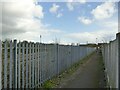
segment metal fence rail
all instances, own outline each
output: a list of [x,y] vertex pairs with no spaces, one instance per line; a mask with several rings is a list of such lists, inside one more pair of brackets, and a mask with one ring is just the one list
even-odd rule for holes
[[105,69],[107,76],[108,80],[108,84],[109,84],[111,88],[118,88],[119,87],[118,83],[119,85],[119,73],[118,72],[119,68],[118,65],[119,67],[120,53],[120,32],[119,34],[118,32],[117,37],[114,41],[110,41],[110,43],[107,43],[102,46],[102,52],[105,65],[106,71]]
[[[80,60],[91,53],[95,50],[95,48],[86,46],[78,46],[68,45],[50,44],[45,44],[30,42],[17,42],[17,40],[13,40],[15,41],[6,41],[2,43],[0,40],[0,47],[1,45],[0,52],[0,89],[3,88],[34,88],[39,86],[47,80],[50,79],[54,76],[58,75],[62,72],[66,70],[72,65]],[[1,57],[2,55],[2,59]]]

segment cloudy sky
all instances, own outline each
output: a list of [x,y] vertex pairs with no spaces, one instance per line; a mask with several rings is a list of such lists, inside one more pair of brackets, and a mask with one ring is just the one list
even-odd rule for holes
[[65,43],[63,44],[72,43],[84,43],[88,42],[91,43],[95,43],[97,37],[97,41],[100,42],[104,41],[104,42],[115,39],[115,36],[118,31],[118,3],[116,2],[88,2],[85,0],[80,0],[80,2],[74,2],[71,0],[68,2],[41,2],[33,0],[20,0],[16,2],[1,2],[2,10],[0,10],[0,15],[2,15],[2,20],[0,20],[0,27],[2,27],[2,38],[3,40],[7,38],[12,39],[25,40],[39,42],[40,40],[40,34],[42,37],[42,42],[48,43],[52,43],[56,41],[56,40],[60,43]]

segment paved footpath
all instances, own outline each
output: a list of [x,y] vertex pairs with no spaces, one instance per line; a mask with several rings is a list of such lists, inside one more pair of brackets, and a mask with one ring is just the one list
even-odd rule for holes
[[101,61],[101,55],[100,53],[96,53],[90,57],[87,62],[80,66],[73,74],[68,77],[67,77],[59,83],[61,84],[57,86],[59,87],[57,88],[101,88],[105,87],[104,72],[103,68],[104,70],[104,68],[101,64],[100,59]]

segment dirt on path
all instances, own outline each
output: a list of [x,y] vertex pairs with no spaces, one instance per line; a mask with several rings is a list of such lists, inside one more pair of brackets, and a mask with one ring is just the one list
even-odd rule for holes
[[88,62],[86,62],[79,67],[73,74],[68,77],[64,78],[65,79],[61,81],[57,88],[103,88],[107,85],[105,85],[105,81],[104,74],[105,76],[104,71],[104,67],[102,61],[101,54],[96,52],[95,54],[90,57],[87,61]]

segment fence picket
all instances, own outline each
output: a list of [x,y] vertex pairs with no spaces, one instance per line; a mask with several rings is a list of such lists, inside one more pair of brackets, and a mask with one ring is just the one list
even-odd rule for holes
[[26,88],[28,88],[28,43],[26,43]]
[[21,78],[20,74],[21,75],[20,69],[21,71],[20,67],[21,69],[21,43],[19,41],[18,48],[18,88],[20,88],[21,84],[20,82]]
[[12,88],[12,81],[13,83],[12,79],[13,69],[12,65],[13,67],[13,44],[11,39],[10,44],[10,68],[9,69],[10,73],[9,77],[10,75],[9,79],[10,83],[9,81],[9,87]]
[[24,55],[25,49],[24,51],[25,46],[24,48],[24,41],[22,44],[22,88],[24,88]]
[[14,88],[17,88],[17,40],[14,40]]
[[9,42],[5,41],[4,48],[4,54],[5,52],[4,57],[4,88],[7,88],[7,66],[8,60],[7,55],[8,57],[8,50],[7,49],[8,45],[7,47],[8,44],[7,43]]
[[37,42],[35,45],[35,64],[34,62],[35,68],[35,87],[37,84],[37,55],[38,57],[37,52]]
[[39,48],[40,46],[40,87],[42,84],[42,52],[41,45],[42,45],[41,42]]
[[31,61],[32,61],[31,56],[31,42],[29,45],[29,88],[31,88],[31,73],[32,75],[31,70],[31,66],[32,68]]
[[34,54],[34,42],[32,45],[32,89],[34,86],[34,61],[35,63]]
[[39,76],[40,71],[39,73],[40,69],[39,64],[40,60],[40,56],[39,49],[39,44],[37,45],[38,51],[38,64],[37,62],[38,66],[38,72],[37,70],[38,74],[38,77],[37,75],[38,79],[38,84],[37,82],[38,86],[40,82],[40,76],[39,78],[40,74]]

